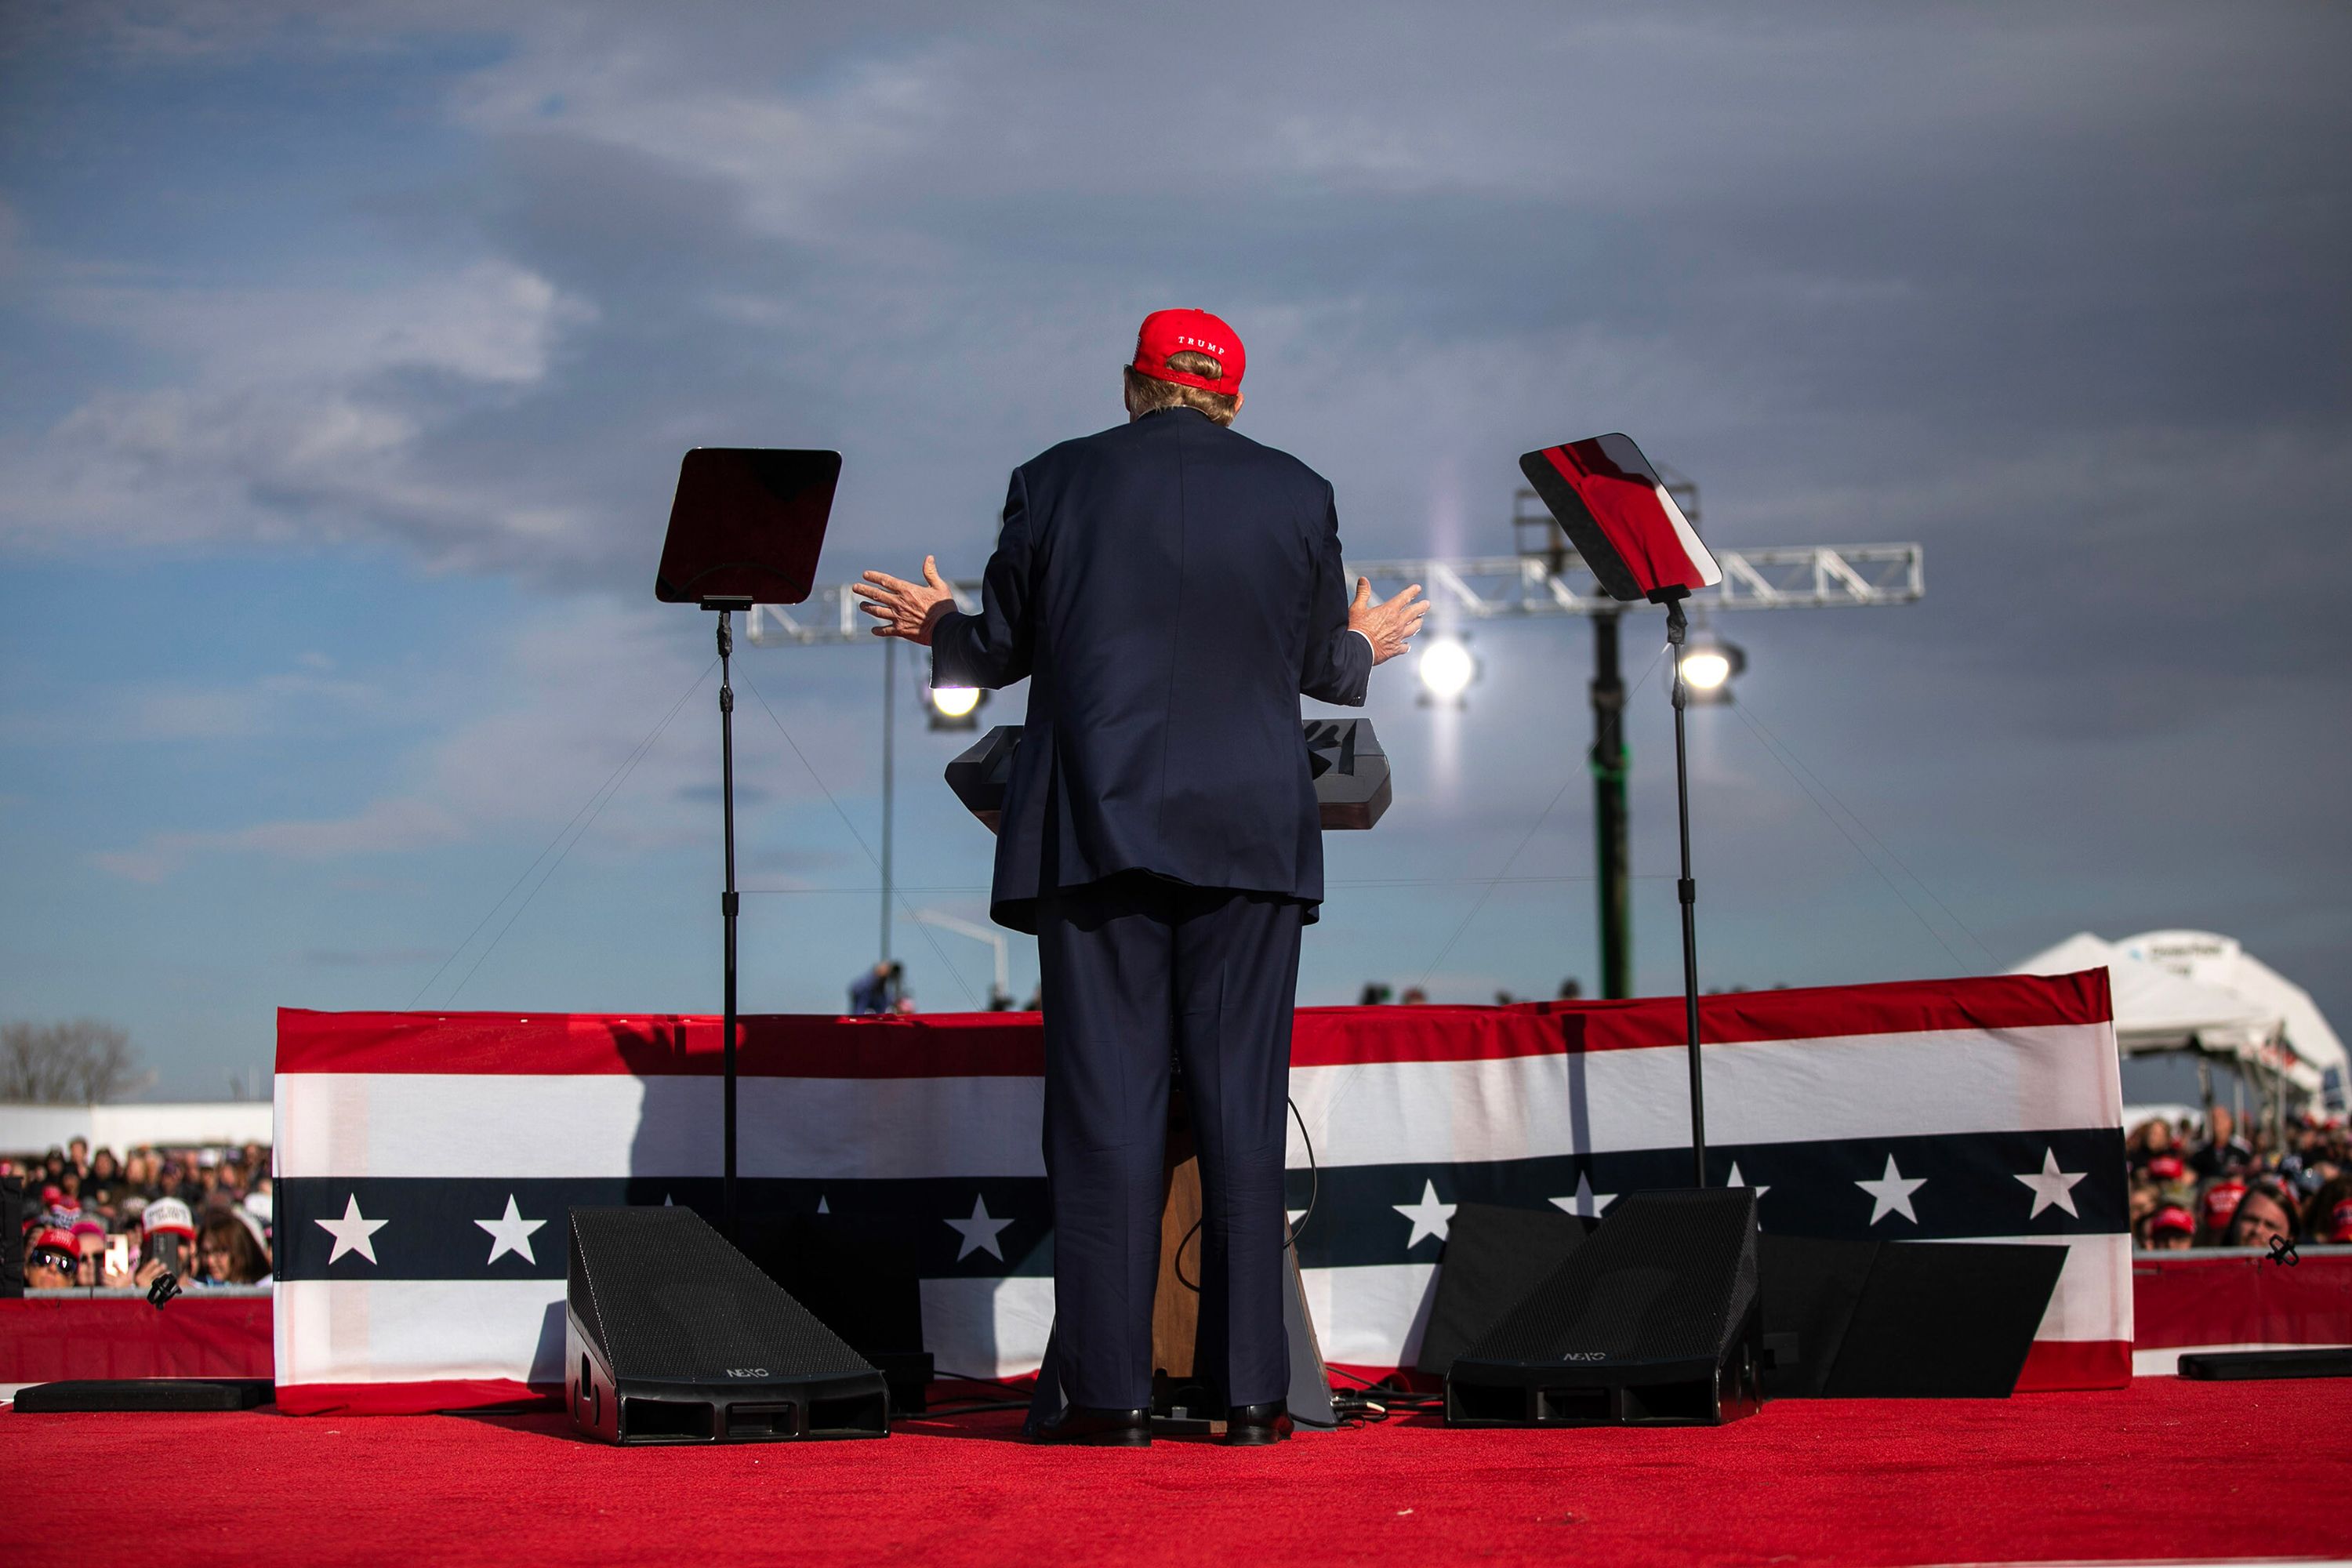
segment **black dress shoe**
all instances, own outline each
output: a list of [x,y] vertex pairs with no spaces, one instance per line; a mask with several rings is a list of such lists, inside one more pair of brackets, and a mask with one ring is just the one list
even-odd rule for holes
[[1284,1400],[1229,1408],[1225,1443],[1230,1446],[1265,1446],[1289,1439],[1294,1428]]
[[1101,1409],[1072,1405],[1040,1424],[1034,1434],[1035,1442],[1070,1446],[1148,1447],[1151,1441],[1149,1408]]

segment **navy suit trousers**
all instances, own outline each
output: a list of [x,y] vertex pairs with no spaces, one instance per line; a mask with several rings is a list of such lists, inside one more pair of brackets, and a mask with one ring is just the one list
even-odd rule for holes
[[1128,1410],[1150,1403],[1152,1310],[1159,1260],[1165,1139],[1171,1062],[1180,1063],[1196,1131],[1203,1198],[1197,1373],[1236,1405],[1283,1399],[1289,1381],[1284,1315],[1284,1175],[1288,1062],[1304,905],[1278,896],[1192,887],[1146,875],[1129,875],[1047,895],[1039,903],[1045,1053],[1044,1146],[1055,1234],[1055,1357],[1063,1394],[1072,1405]]

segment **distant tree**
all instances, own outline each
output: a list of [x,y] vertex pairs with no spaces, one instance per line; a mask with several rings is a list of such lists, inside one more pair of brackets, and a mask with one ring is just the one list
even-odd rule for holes
[[91,1017],[46,1025],[19,1021],[0,1025],[0,1101],[52,1104],[90,1104],[114,1100],[145,1087],[152,1076],[140,1072],[137,1053],[124,1029]]

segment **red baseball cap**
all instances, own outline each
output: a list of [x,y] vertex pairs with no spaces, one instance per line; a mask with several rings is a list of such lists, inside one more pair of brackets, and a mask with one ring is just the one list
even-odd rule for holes
[[2206,1193],[2202,1200],[2205,1222],[2209,1230],[2217,1231],[2226,1229],[2249,1190],[2243,1183],[2232,1179],[2215,1183]]
[[35,1234],[26,1244],[26,1254],[36,1250],[47,1250],[59,1253],[70,1258],[79,1256],[79,1247],[74,1237],[69,1231],[52,1226],[41,1229]]
[[2161,1182],[2179,1182],[2186,1173],[2183,1163],[2177,1156],[2162,1155],[2150,1160],[2147,1167],[2147,1174]]
[[2352,1198],[2337,1202],[2332,1210],[2328,1240],[2333,1243],[2352,1242]]
[[[1246,362],[1244,345],[1230,325],[1213,314],[1199,310],[1162,310],[1149,314],[1140,325],[1132,369],[1158,379],[1229,395],[1239,394]],[[1187,351],[1208,354],[1218,361],[1223,374],[1218,379],[1167,368],[1169,356]]]
[[2183,1234],[2193,1234],[2196,1227],[2194,1218],[2188,1210],[2178,1205],[2166,1205],[2156,1212],[2147,1223],[2150,1235],[2169,1231]]

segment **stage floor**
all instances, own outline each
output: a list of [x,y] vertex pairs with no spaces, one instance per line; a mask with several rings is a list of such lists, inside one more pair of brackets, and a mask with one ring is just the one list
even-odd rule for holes
[[164,1557],[261,1564],[590,1563],[857,1564],[1345,1563],[1768,1563],[1895,1564],[2068,1560],[2204,1560],[2352,1556],[2352,1381],[2207,1384],[2165,1378],[2109,1393],[2023,1395],[2006,1402],[1782,1403],[1727,1429],[1450,1432],[1423,1417],[1298,1439],[1264,1451],[1164,1441],[1149,1451],[1046,1451],[1018,1442],[1013,1414],[909,1421],[883,1442],[621,1450],[574,1441],[560,1415],[286,1418],[268,1411],[234,1415],[0,1415],[0,1447],[16,1473],[5,1560],[25,1566]]

